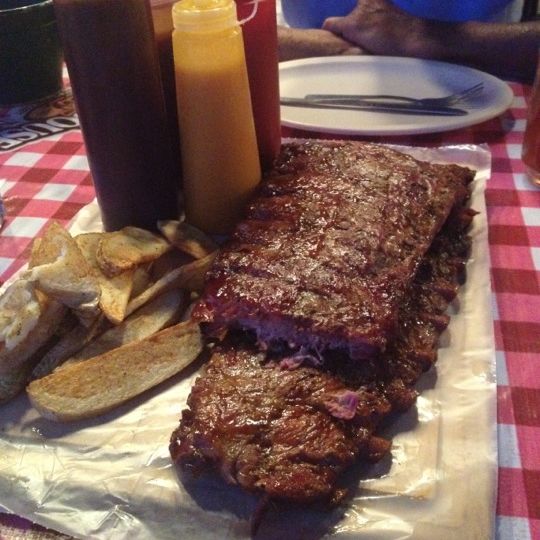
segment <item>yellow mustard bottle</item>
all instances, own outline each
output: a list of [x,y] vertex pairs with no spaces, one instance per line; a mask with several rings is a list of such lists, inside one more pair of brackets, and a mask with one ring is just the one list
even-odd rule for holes
[[262,177],[252,110],[242,34],[236,15],[236,6],[233,0],[182,0],[173,6],[173,49],[182,160],[186,221],[210,234],[228,234],[242,215],[244,207]]

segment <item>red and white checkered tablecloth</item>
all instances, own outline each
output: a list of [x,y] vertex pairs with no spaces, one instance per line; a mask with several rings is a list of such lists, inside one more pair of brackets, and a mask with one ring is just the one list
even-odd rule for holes
[[[488,144],[492,154],[492,176],[486,190],[493,299],[492,305],[496,343],[498,390],[499,479],[497,514],[497,538],[501,540],[540,540],[540,189],[528,184],[520,158],[526,113],[526,104],[530,87],[512,83],[515,96],[511,109],[498,118],[470,128],[448,133],[386,139],[385,142],[423,146],[458,144]],[[28,142],[13,150],[1,151],[12,143],[3,123],[7,115],[0,110],[0,187],[7,216],[0,234],[0,280],[6,280],[27,261],[31,240],[40,233],[52,218],[67,224],[80,208],[93,199],[94,194],[80,131],[68,122],[58,120],[58,127],[68,129],[33,142]],[[57,536],[14,516],[0,515],[0,538],[53,538]],[[284,129],[284,136],[325,138],[325,134]]]

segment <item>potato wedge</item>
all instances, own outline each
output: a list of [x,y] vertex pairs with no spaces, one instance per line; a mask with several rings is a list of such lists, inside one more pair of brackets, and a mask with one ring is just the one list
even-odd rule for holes
[[98,277],[102,293],[99,305],[106,317],[114,324],[118,324],[123,321],[126,315],[126,309],[131,293],[134,281],[134,270],[129,270],[108,280]]
[[62,323],[66,310],[65,306],[54,300],[42,299],[39,317],[33,322],[31,330],[11,348],[7,347],[5,342],[0,343],[0,403],[9,400],[18,394],[24,387],[28,381],[31,372],[35,364],[40,358],[35,354],[55,336],[57,330]]
[[50,348],[41,356],[38,362],[33,369],[31,379],[37,379],[43,377],[51,373],[53,370],[75,354],[96,336],[100,335],[112,325],[104,316],[100,316],[91,326],[78,325],[69,332],[64,335]]
[[38,253],[41,242],[41,238],[37,237],[32,241],[30,255],[28,266],[30,268],[31,268],[35,265],[33,261],[36,261],[38,257]]
[[36,247],[32,252],[31,269],[23,273],[22,278],[35,283],[36,288],[75,311],[77,315],[84,324],[90,324],[99,313],[99,302],[101,291],[99,284],[92,270],[71,235],[56,222],[52,222]]
[[138,296],[130,300],[126,311],[129,315],[146,303],[167,291],[178,288],[190,291],[199,291],[203,288],[204,277],[211,265],[215,257],[216,252],[201,259],[196,260],[173,270],[154,283],[147,289]]
[[200,230],[184,222],[173,220],[158,221],[158,228],[168,241],[177,248],[197,259],[202,258],[214,252],[218,249],[218,245],[206,234]]
[[152,263],[150,270],[150,276],[152,283],[160,279],[175,269],[194,261],[192,257],[176,249],[173,250],[169,251]]
[[75,362],[83,361],[102,354],[108,351],[143,339],[179,321],[187,303],[187,294],[179,289],[175,289],[165,293],[143,306],[120,324],[111,328],[91,341],[58,368],[62,369]]
[[105,235],[99,244],[96,254],[97,261],[104,274],[111,277],[132,269],[141,264],[155,260],[171,248],[170,244],[164,239],[148,231],[134,227],[126,227],[119,231]]
[[118,324],[124,319],[127,305],[133,286],[135,269],[131,269],[112,277],[106,276],[102,271],[97,259],[96,254],[101,240],[111,233],[87,233],[76,236],[75,240],[85,258],[94,272],[97,280],[101,288],[101,293],[99,305],[105,316],[114,324]]
[[[41,316],[47,300],[45,296],[36,290],[34,283],[24,279],[19,278],[9,285],[2,293],[0,297],[0,341],[7,350],[11,350],[29,335],[37,324]],[[0,363],[0,372],[2,367]]]
[[131,293],[130,299],[135,297],[142,293],[149,285],[151,281],[150,271],[145,267],[148,265],[143,265],[137,267],[134,272],[133,281],[133,285]]
[[72,421],[100,415],[118,406],[176,374],[197,358],[203,347],[202,337],[198,325],[192,322],[185,322],[166,329],[141,341],[127,345],[86,361],[72,364],[30,384],[27,389],[30,400],[34,406],[44,417],[59,421]]
[[[41,359],[65,334],[67,328],[72,328],[73,322],[78,323],[70,312],[61,304],[55,301],[56,306],[52,309],[45,308],[45,315],[59,318],[55,320],[50,319],[39,322],[35,329],[36,335],[32,332],[26,340],[27,345],[26,352],[19,348],[17,360],[18,366],[11,365],[12,369],[0,374],[0,402],[8,400],[21,392],[32,378],[33,368]],[[40,342],[41,344],[34,352],[30,354],[31,350],[35,348]]]

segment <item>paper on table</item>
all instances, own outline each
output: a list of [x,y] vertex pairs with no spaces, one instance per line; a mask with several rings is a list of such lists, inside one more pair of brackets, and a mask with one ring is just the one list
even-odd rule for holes
[[[350,471],[351,482],[358,486],[354,497],[345,507],[332,511],[281,509],[265,516],[258,538],[318,538],[324,536],[355,539],[434,539],[486,540],[492,537],[497,473],[494,354],[492,329],[486,213],[483,192],[490,173],[490,152],[475,146],[434,149],[400,148],[422,159],[459,163],[478,169],[471,206],[480,212],[472,227],[473,251],[468,266],[468,280],[451,308],[454,312],[449,328],[442,337],[437,366],[421,379],[422,394],[414,411],[400,417],[390,430],[394,433],[392,459],[366,470]],[[56,424],[39,417],[24,395],[0,409],[0,505],[6,510],[73,536],[88,538],[215,539],[249,537],[249,519],[256,499],[211,477],[194,480],[179,479],[168,455],[168,439],[178,420],[199,367],[195,366],[124,407],[94,420],[65,425]],[[76,232],[100,229],[96,204],[82,210],[73,224]]]

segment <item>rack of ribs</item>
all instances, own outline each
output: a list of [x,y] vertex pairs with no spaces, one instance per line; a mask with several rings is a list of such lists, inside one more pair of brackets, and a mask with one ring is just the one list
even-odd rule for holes
[[352,142],[328,143],[310,142],[285,146],[273,172],[267,178],[229,242],[218,257],[210,273],[203,296],[192,315],[217,336],[224,328],[236,327],[253,331],[262,345],[282,343],[321,352],[330,349],[341,349],[354,358],[366,358],[383,349],[396,324],[398,307],[423,256],[454,207],[459,207],[468,196],[467,185],[472,179],[472,171],[456,166],[424,163],[389,148],[373,144]]
[[213,267],[195,315],[214,332],[227,328],[227,336],[216,346],[204,372],[195,383],[180,422],[169,443],[172,459],[186,470],[216,469],[226,481],[267,497],[301,503],[339,499],[343,472],[360,459],[377,460],[389,450],[390,443],[376,436],[377,427],[391,413],[407,410],[416,400],[415,382],[435,361],[439,335],[450,321],[445,312],[463,282],[470,243],[466,231],[475,213],[465,207],[472,171],[455,166],[429,165],[380,146],[356,143],[310,143],[285,146],[274,172],[265,183]]

